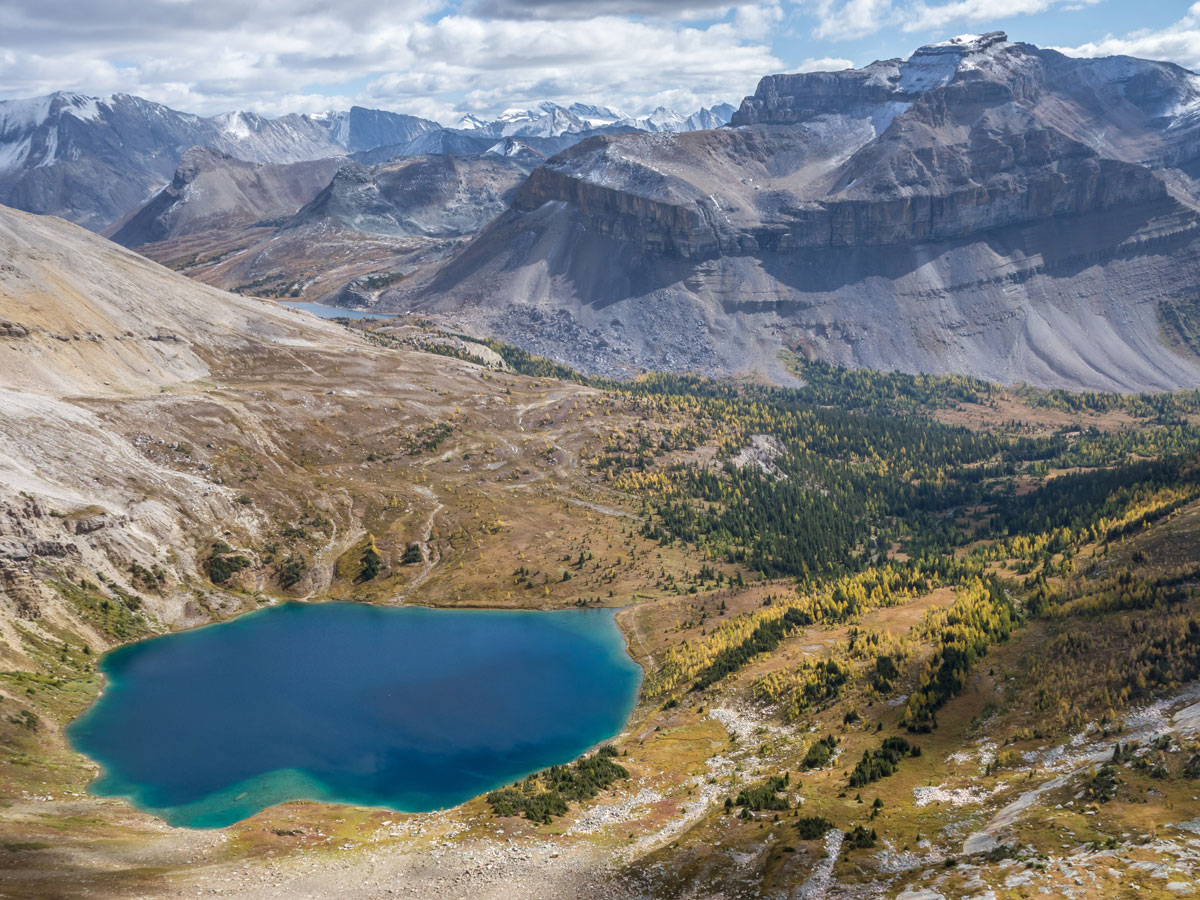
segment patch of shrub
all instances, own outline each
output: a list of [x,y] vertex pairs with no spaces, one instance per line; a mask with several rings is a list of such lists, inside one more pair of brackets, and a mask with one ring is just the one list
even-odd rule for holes
[[237,553],[226,543],[218,540],[213,542],[210,556],[203,561],[203,566],[210,581],[215,584],[224,584],[236,573],[250,566],[250,561],[243,555]]
[[17,725],[31,731],[37,731],[40,725],[40,720],[38,716],[30,710],[23,709],[14,715],[9,716],[8,721],[13,724]]
[[786,774],[782,776],[773,776],[761,784],[741,789],[734,802],[736,806],[743,807],[753,811],[772,810],[786,810],[790,808],[790,804],[786,797],[777,796],[788,787],[790,775]]
[[487,801],[497,816],[512,816],[523,815],[530,820],[548,825],[554,816],[563,816],[568,810],[567,802],[590,799],[619,779],[629,778],[628,770],[613,761],[618,754],[614,747],[604,746],[591,756],[582,758],[573,764],[552,767],[528,778],[516,786],[493,791],[487,795]]
[[877,839],[876,831],[873,829],[868,830],[861,825],[856,825],[853,829],[845,834],[845,841],[848,849],[869,849],[875,846]]
[[803,840],[813,840],[822,838],[826,833],[834,827],[830,821],[821,816],[807,816],[799,818],[795,823],[799,838]]
[[359,581],[366,581],[374,579],[379,574],[382,559],[372,535],[368,535],[367,544],[363,551],[360,562],[360,568]]
[[851,774],[849,784],[850,788],[858,788],[894,774],[899,763],[905,756],[919,756],[920,748],[912,745],[903,737],[890,737],[884,740],[880,748],[874,751],[864,751],[863,756]]
[[1110,764],[1104,764],[1086,786],[1086,796],[1090,799],[1100,803],[1107,803],[1115,797],[1120,781],[1117,775],[1117,768]]
[[822,768],[830,763],[833,753],[839,742],[835,736],[829,734],[812,744],[809,748],[801,764],[804,769]]
[[276,572],[281,588],[290,588],[299,582],[307,568],[307,563],[303,556],[296,554],[289,554],[277,568]]

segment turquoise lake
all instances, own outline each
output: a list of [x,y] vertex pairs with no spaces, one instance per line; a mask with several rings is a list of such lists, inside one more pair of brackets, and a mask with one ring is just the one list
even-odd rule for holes
[[347,603],[306,604],[288,603],[259,611],[226,623],[156,638],[118,649],[103,658],[106,687],[97,702],[67,729],[73,746],[99,763],[104,773],[90,787],[96,795],[121,797],[177,826],[223,828],[274,804],[303,799],[385,807],[417,813],[452,806],[553,764],[564,763],[619,732],[635,705],[642,670],[629,658],[612,610],[530,611],[444,610],[415,607],[386,608]]
[[393,318],[396,314],[376,313],[366,310],[357,310],[334,307],[307,301],[282,301],[281,305],[306,311],[323,318],[346,318],[353,319],[376,318]]

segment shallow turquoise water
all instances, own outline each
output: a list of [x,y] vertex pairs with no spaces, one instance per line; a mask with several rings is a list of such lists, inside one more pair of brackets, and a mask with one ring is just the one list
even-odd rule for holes
[[375,318],[393,318],[396,314],[376,313],[366,310],[357,310],[334,307],[307,301],[281,301],[281,305],[303,310],[323,318],[347,318],[352,319]]
[[621,730],[634,705],[642,673],[628,655],[610,610],[579,610],[552,612],[387,608],[345,603],[292,604],[269,608],[226,623],[149,640],[113,651],[101,663],[108,682],[100,698],[67,732],[73,745],[102,765],[104,773],[90,788],[95,794],[122,797],[176,825],[202,828],[223,827],[283,801],[306,799],[380,806],[413,813],[448,807],[550,765],[568,761]]

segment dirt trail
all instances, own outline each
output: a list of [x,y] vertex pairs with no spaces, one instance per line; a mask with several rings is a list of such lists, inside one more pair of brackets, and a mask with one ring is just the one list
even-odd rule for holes
[[640,517],[626,511],[570,497],[562,498],[568,503],[589,509],[607,516],[628,518],[640,521]]
[[422,570],[412,582],[395,598],[394,602],[402,603],[429,578],[433,570],[440,561],[440,555],[431,546],[436,516],[444,509],[444,505],[430,488],[420,486],[414,486],[414,490],[429,499],[434,501],[435,505],[428,515],[422,539],[417,543],[421,551],[423,562]]

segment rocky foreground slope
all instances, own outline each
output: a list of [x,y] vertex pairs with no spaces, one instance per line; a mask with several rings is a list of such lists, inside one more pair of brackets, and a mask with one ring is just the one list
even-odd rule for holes
[[731,128],[682,134],[612,135],[585,140],[533,172],[507,212],[429,280],[397,287],[384,303],[444,312],[591,371],[618,373],[640,368],[734,372],[761,371],[785,379],[776,358],[781,347],[846,365],[915,371],[967,373],[1002,382],[1117,390],[1167,389],[1200,384],[1200,362],[1168,325],[1190,319],[1200,283],[1200,189],[1200,78],[1176,65],[1126,58],[1074,59],[993,33],[920,48],[908,60],[890,60],[843,72],[768,76],[734,115]]
[[[430,540],[435,508],[438,526],[481,512],[467,497],[510,464],[551,470],[540,437],[527,461],[515,404],[531,386],[530,406],[540,405],[547,391],[497,372],[505,366],[482,348],[467,361],[418,351],[408,342],[381,347],[309,314],[198,284],[73,224],[0,208],[0,672],[34,668],[44,640],[83,642],[97,650],[130,637],[129,614],[150,631],[203,621],[250,605],[261,591],[279,592],[278,565],[288,554],[305,561],[284,589],[294,596],[331,591],[336,559],[371,529],[384,555],[399,558],[413,541]],[[235,546],[276,549],[247,551],[254,565],[222,590],[207,588],[203,563],[217,537]],[[419,450],[425,435],[446,431],[498,465],[475,474],[459,458],[444,462]],[[112,594],[102,608],[71,590],[98,578]],[[457,485],[454,510],[437,504],[443,469]],[[387,589],[399,593],[422,569],[397,567]],[[128,597],[129,608],[111,606],[112,597]],[[566,395],[592,393],[572,386]]]

